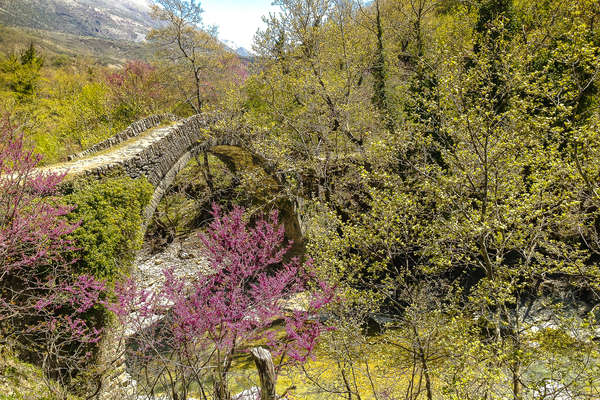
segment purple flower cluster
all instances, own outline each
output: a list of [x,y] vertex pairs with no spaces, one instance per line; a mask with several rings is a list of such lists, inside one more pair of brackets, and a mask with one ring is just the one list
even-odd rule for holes
[[[37,168],[41,157],[26,149],[22,136],[5,118],[0,121],[0,327],[8,334],[0,339],[0,344],[13,338],[22,343],[42,343],[55,353],[40,355],[45,358],[52,358],[60,365],[77,363],[76,359],[88,351],[79,353],[76,347],[98,342],[102,332],[85,317],[86,313],[102,303],[101,299],[105,291],[104,285],[91,276],[79,276],[74,272],[72,252],[76,250],[68,235],[76,229],[79,224],[69,224],[64,217],[73,209],[59,203],[54,195],[64,176],[42,172]],[[70,359],[63,363],[62,358]]]
[[[314,348],[317,338],[326,328],[317,317],[320,310],[332,300],[335,291],[324,282],[318,282],[310,271],[310,263],[301,263],[297,257],[285,262],[284,257],[292,243],[285,244],[283,227],[279,225],[277,212],[272,212],[268,218],[259,218],[252,227],[246,222],[243,209],[237,207],[225,216],[215,204],[212,211],[213,221],[205,234],[199,235],[205,254],[210,263],[211,273],[200,272],[192,279],[178,278],[172,269],[164,269],[164,283],[154,291],[138,289],[132,280],[116,287],[117,301],[111,309],[130,327],[142,329],[149,319],[166,321],[173,346],[189,348],[191,343],[195,349],[216,349],[222,354],[232,355],[237,351],[244,351],[249,344],[261,343],[280,355],[284,354],[296,361],[303,362]],[[287,307],[296,295],[308,299],[305,305],[290,312]]]

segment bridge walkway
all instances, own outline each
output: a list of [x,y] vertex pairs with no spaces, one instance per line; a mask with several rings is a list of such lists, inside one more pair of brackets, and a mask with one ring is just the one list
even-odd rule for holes
[[182,123],[182,121],[165,126],[152,128],[144,132],[138,136],[131,137],[125,141],[101,151],[76,159],[69,161],[40,168],[41,171],[56,173],[66,173],[70,176],[78,176],[90,171],[101,169],[110,169],[140,156],[147,148],[171,135],[173,128]]

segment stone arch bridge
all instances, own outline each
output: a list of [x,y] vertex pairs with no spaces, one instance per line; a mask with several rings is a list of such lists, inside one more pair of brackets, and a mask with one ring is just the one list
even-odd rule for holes
[[[212,153],[233,170],[247,167],[249,163],[239,158],[250,159],[252,167],[260,167],[271,177],[277,186],[281,185],[281,178],[264,159],[250,151],[239,135],[217,127],[219,120],[223,121],[218,114],[198,114],[182,120],[171,114],[164,114],[149,117],[136,122],[123,131],[83,152],[70,156],[68,162],[48,167],[47,170],[59,173],[66,173],[70,176],[94,176],[100,179],[117,171],[123,172],[133,178],[145,176],[154,187],[154,191],[151,201],[144,210],[143,225],[144,230],[151,219],[158,205],[179,172],[197,155],[204,151]],[[303,241],[300,221],[295,206],[289,201],[281,207],[281,219],[285,226],[287,236],[294,240],[296,251]]]
[[[175,115],[166,114],[152,116],[136,122],[123,131],[83,152],[70,156],[68,162],[43,168],[42,171],[67,174],[68,178],[83,176],[101,178],[123,173],[133,178],[144,177],[154,186],[154,192],[151,200],[144,210],[142,230],[145,230],[162,198],[174,181],[175,177],[194,157],[205,151],[212,153],[235,172],[241,168],[262,168],[273,181],[264,183],[281,187],[283,177],[279,176],[266,160],[251,151],[239,135],[229,129],[221,128],[224,119],[219,114],[198,114],[185,119],[178,119]],[[101,400],[107,400],[115,398],[130,398],[135,391],[135,385],[127,372],[126,361],[121,342],[118,337],[122,327],[114,327],[108,329],[100,350],[99,363],[107,369],[103,372],[101,387],[97,397]],[[299,216],[294,201],[279,202],[281,220],[285,226],[286,236],[294,241],[292,254],[299,254],[303,248],[303,238]]]

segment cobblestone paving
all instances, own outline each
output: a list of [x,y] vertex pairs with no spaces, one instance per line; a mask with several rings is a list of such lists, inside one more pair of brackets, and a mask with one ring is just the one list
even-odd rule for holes
[[80,175],[88,171],[94,170],[100,167],[106,167],[110,168],[123,163],[128,160],[134,159],[144,152],[148,147],[170,135],[174,127],[182,123],[177,123],[166,127],[154,128],[139,136],[131,138],[126,141],[108,149],[89,156],[71,161],[40,168],[41,172],[66,173],[73,176]]

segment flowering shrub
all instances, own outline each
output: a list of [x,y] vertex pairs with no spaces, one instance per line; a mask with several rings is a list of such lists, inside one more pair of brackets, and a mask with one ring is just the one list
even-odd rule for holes
[[101,332],[98,322],[94,320],[92,311],[100,304],[105,286],[90,276],[78,276],[74,274],[71,253],[75,249],[68,237],[79,225],[66,222],[65,216],[71,211],[70,207],[63,206],[52,196],[64,176],[44,173],[35,170],[41,157],[25,149],[21,137],[5,118],[0,123],[0,344],[18,346],[22,354],[42,363],[49,376],[65,375],[69,377],[89,358],[91,346],[99,340]]
[[165,92],[162,87],[160,81],[160,74],[154,66],[142,61],[129,61],[125,66],[118,70],[107,74],[105,79],[111,95],[112,109],[112,113],[117,119],[125,121],[130,121],[156,112],[161,106],[165,104]]
[[[153,393],[156,387],[163,385],[161,374],[168,376],[173,392],[185,391],[193,381],[204,390],[207,373],[212,381],[215,398],[229,398],[227,381],[233,358],[236,354],[248,351],[249,345],[266,345],[283,360],[287,354],[289,361],[303,362],[313,349],[317,338],[326,328],[317,317],[317,313],[333,298],[333,290],[323,282],[316,282],[317,291],[311,289],[310,263],[303,264],[296,258],[284,263],[284,257],[291,244],[284,244],[284,231],[275,212],[266,219],[261,218],[251,227],[245,222],[243,210],[238,207],[224,216],[218,206],[213,206],[213,219],[206,234],[200,236],[211,271],[200,272],[191,280],[178,277],[171,268],[164,270],[165,280],[161,286],[153,290],[138,289],[132,280],[116,288],[118,300],[113,309],[130,330],[137,332],[137,353],[132,357],[138,359],[142,368],[158,368],[148,374],[158,378],[148,384],[146,396]],[[291,297],[304,294],[307,300],[301,307],[290,304]],[[156,359],[164,361],[157,367]]]
[[147,80],[151,73],[156,69],[151,65],[143,61],[136,60],[132,61],[129,61],[121,70],[107,74],[106,79],[109,84],[116,87],[122,87],[129,84],[128,80],[134,82]]

